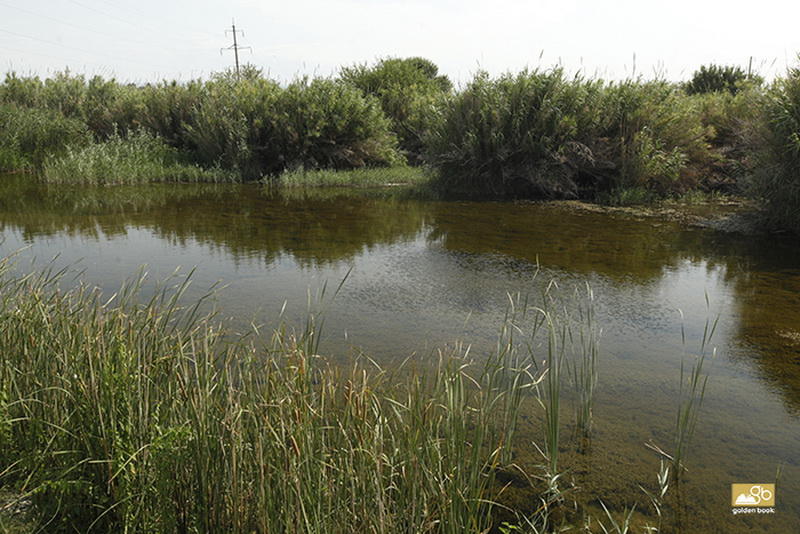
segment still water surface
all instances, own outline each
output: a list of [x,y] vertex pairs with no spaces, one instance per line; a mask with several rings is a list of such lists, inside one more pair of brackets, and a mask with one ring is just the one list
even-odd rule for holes
[[[434,357],[436,349],[458,341],[470,343],[477,356],[491,349],[506,309],[508,291],[534,295],[553,279],[566,291],[589,283],[595,294],[598,321],[603,330],[594,440],[589,453],[578,454],[567,430],[562,454],[581,499],[596,507],[598,498],[619,511],[638,502],[642,520],[653,520],[639,485],[654,489],[659,458],[643,444],[651,441],[670,448],[682,350],[681,323],[685,326],[687,348],[698,348],[706,318],[721,316],[713,341],[718,353],[708,367],[711,377],[689,459],[690,472],[680,500],[687,532],[800,532],[800,244],[793,238],[749,237],[684,227],[676,223],[575,210],[548,204],[420,201],[401,191],[320,191],[274,194],[253,186],[160,186],[68,190],[30,184],[30,179],[0,176],[0,255],[20,250],[19,268],[30,268],[27,259],[76,266],[84,281],[111,292],[144,265],[151,280],[145,291],[179,267],[184,273],[196,267],[190,296],[199,296],[219,280],[228,286],[216,296],[221,312],[243,328],[251,321],[274,326],[284,303],[288,320],[300,322],[307,311],[307,294],[338,283],[350,273],[338,296],[328,304],[321,352],[344,357],[362,350],[387,366],[412,354],[421,359]],[[730,505],[730,483],[774,482],[777,468],[782,468],[774,516],[732,516]],[[533,414],[523,436],[526,441],[540,438]],[[519,463],[537,463],[533,449],[522,447]]]

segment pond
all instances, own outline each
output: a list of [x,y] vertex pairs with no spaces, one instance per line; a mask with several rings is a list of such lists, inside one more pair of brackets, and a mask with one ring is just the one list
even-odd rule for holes
[[[111,293],[142,267],[149,273],[145,293],[177,269],[185,275],[195,267],[189,297],[200,297],[218,281],[226,286],[214,296],[221,314],[243,330],[252,322],[273,326],[281,319],[300,324],[325,283],[328,287],[321,353],[341,357],[364,352],[389,367],[413,354],[417,359],[436,358],[436,350],[463,340],[477,358],[491,350],[504,318],[509,292],[536,295],[554,279],[563,292],[590,286],[594,292],[598,326],[602,327],[601,354],[592,446],[578,454],[569,431],[573,419],[566,413],[562,458],[578,498],[597,511],[600,500],[618,512],[637,503],[641,520],[653,519],[640,485],[653,490],[660,459],[645,443],[670,448],[675,422],[681,359],[699,348],[707,318],[720,318],[713,340],[717,354],[706,363],[710,379],[687,462],[689,468],[680,504],[687,532],[800,532],[800,245],[795,238],[728,234],[663,220],[580,210],[557,204],[423,200],[402,189],[269,192],[258,186],[156,186],[97,189],[40,186],[27,177],[0,176],[0,255],[18,252],[18,269],[52,262],[81,272],[80,279]],[[775,515],[732,515],[730,483],[773,483],[780,468]],[[525,445],[542,437],[534,422],[523,428],[520,464],[536,464],[535,448]],[[540,410],[532,398],[528,401],[530,414]]]

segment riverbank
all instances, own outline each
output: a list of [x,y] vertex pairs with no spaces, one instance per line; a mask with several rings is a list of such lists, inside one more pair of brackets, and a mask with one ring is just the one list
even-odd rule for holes
[[732,67],[701,69],[686,83],[641,78],[613,81],[568,74],[561,68],[526,70],[494,77],[482,72],[458,89],[425,58],[387,58],[370,65],[347,66],[329,78],[300,79],[284,85],[268,78],[252,65],[239,76],[229,72],[213,74],[210,79],[136,86],[98,77],[90,79],[61,72],[46,80],[9,73],[0,85],[0,170],[32,170],[56,184],[216,181],[270,181],[288,186],[398,183],[388,176],[381,181],[331,173],[330,169],[359,173],[361,169],[395,169],[423,165],[436,171],[432,184],[450,198],[556,199],[581,198],[623,204],[643,199],[660,200],[698,192],[739,192],[770,206],[764,221],[773,227],[797,231],[797,113],[800,71],[792,69],[769,85],[756,75]]

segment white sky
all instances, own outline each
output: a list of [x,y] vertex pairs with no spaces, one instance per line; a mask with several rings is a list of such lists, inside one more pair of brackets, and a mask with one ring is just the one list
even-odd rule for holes
[[258,65],[284,82],[299,74],[331,75],[340,66],[384,57],[420,55],[432,60],[457,83],[467,81],[478,68],[497,74],[530,66],[551,66],[559,62],[571,72],[581,69],[585,74],[617,79],[630,75],[635,61],[636,73],[651,78],[656,70],[672,80],[687,79],[698,66],[711,62],[746,66],[751,55],[756,69],[768,78],[795,63],[800,47],[800,1],[762,0],[758,2],[686,0],[653,1],[643,0],[493,0],[304,0],[284,1],[232,0],[0,0],[0,70],[45,76],[68,67],[75,73],[114,75],[120,80],[141,82],[165,78],[190,79],[226,68],[233,63],[232,51],[220,55],[220,48],[231,44],[223,33],[233,17],[245,34],[239,45],[253,47],[253,52],[242,51],[240,60]]

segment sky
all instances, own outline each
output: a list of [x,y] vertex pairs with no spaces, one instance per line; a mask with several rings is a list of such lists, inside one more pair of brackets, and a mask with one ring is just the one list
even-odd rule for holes
[[340,66],[373,61],[381,57],[428,57],[457,84],[464,84],[480,69],[495,75],[520,69],[561,65],[569,72],[617,80],[636,75],[685,81],[700,65],[711,63],[749,65],[769,79],[798,63],[800,1],[762,0],[758,2],[685,0],[660,1],[640,0],[481,0],[303,0],[281,1],[234,0],[0,0],[0,70],[46,77],[67,68],[73,73],[97,74],[137,83],[167,79],[187,80],[206,76],[234,65],[233,52],[219,50],[232,44],[229,30],[233,19],[242,33],[238,44],[252,48],[240,52],[240,62],[255,64],[277,80],[288,81],[299,75],[334,75]]

